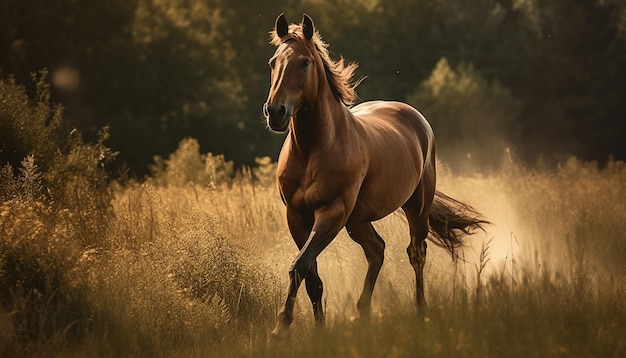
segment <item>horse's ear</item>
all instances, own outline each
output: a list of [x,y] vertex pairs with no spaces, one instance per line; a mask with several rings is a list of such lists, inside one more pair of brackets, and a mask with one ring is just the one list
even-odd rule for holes
[[287,35],[289,30],[289,27],[284,13],[281,13],[277,18],[275,22],[275,30],[279,38],[280,37],[281,38]]
[[307,40],[312,40],[313,36],[315,30],[313,20],[306,14],[303,15],[302,26],[303,32]]

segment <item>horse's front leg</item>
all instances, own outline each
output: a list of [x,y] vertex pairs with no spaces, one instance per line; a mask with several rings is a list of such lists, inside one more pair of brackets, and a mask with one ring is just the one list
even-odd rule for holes
[[[292,263],[289,270],[289,283],[286,300],[278,315],[278,321],[276,326],[272,333],[272,338],[283,339],[287,339],[290,335],[289,325],[293,322],[293,310],[298,289],[305,278],[309,276],[312,278],[318,275],[309,275],[312,270],[316,270],[316,258],[330,243],[344,225],[347,215],[342,201],[338,200],[332,204],[325,206],[315,210],[314,215],[315,219],[312,229],[306,242]],[[312,299],[317,320],[323,322],[323,313],[321,305],[321,286],[315,287],[316,283],[313,279],[309,288],[309,294],[314,293],[319,293],[320,297],[312,296]]]
[[[288,204],[287,209],[287,221],[291,235],[299,250],[302,249],[308,240],[314,221],[313,212],[309,215],[300,212]],[[316,325],[320,327],[324,326],[325,320],[322,300],[323,292],[323,283],[317,271],[317,261],[315,260],[305,278],[306,289],[311,301],[315,319]]]
[[315,319],[316,327],[323,327],[325,324],[325,317],[322,298],[323,296],[323,283],[319,275],[317,268],[317,262],[315,259],[305,279],[306,289],[312,304]]

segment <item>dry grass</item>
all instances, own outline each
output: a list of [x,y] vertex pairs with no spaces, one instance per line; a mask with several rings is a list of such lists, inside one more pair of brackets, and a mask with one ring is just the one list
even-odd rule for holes
[[496,173],[458,176],[441,169],[440,190],[453,197],[470,203],[496,224],[484,235],[476,235],[464,252],[466,261],[455,264],[444,251],[431,246],[427,263],[427,321],[418,321],[413,303],[414,278],[405,252],[409,232],[401,215],[393,215],[375,224],[388,243],[385,262],[373,299],[374,316],[370,324],[352,323],[366,265],[361,249],[342,233],[319,258],[320,273],[325,282],[325,301],[329,317],[327,330],[315,331],[311,311],[304,289],[297,300],[292,341],[284,344],[269,344],[267,338],[286,288],[287,268],[296,251],[285,224],[283,206],[274,187],[255,184],[249,172],[225,183],[169,185],[159,180],[110,186],[110,214],[93,213],[102,226],[99,239],[84,241],[75,208],[57,209],[45,201],[7,200],[0,205],[0,308],[0,355],[35,356],[388,356],[622,356],[626,351],[626,307],[622,301],[626,290],[626,166],[613,162],[605,170],[573,159],[556,170],[531,170],[510,162]]

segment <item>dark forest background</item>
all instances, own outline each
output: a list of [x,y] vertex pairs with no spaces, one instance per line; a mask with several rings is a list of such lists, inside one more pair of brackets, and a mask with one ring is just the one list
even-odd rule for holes
[[[198,138],[203,152],[221,153],[239,165],[254,163],[254,157],[268,155],[275,158],[284,137],[267,132],[260,113],[269,87],[268,59],[275,50],[268,43],[268,34],[278,13],[285,12],[290,22],[299,22],[304,11],[311,15],[335,58],[342,56],[359,64],[358,77],[368,76],[358,89],[361,100],[388,99],[408,101],[426,115],[436,133],[443,158],[459,157],[484,165],[496,165],[506,147],[525,162],[555,162],[572,155],[584,160],[626,159],[626,4],[619,0],[299,0],[240,1],[210,0],[117,0],[103,1],[73,0],[0,0],[0,73],[3,83],[23,89],[31,98],[46,96],[42,83],[49,83],[50,98],[38,98],[39,102],[60,104],[47,115],[49,128],[61,114],[68,125],[54,127],[57,136],[68,136],[76,128],[92,141],[108,126],[108,145],[119,153],[116,163],[137,176],[146,173],[155,155],[166,156],[186,137]],[[18,163],[32,151],[45,151],[46,145],[25,145],[19,134],[28,123],[14,119],[6,102],[0,114],[0,163]]]

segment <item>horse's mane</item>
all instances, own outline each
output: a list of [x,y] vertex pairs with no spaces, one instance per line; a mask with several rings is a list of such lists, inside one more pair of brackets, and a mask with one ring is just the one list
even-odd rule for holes
[[[328,82],[332,92],[338,100],[347,105],[353,104],[357,100],[356,87],[360,84],[361,80],[354,82],[352,81],[355,71],[359,67],[357,63],[351,62],[346,64],[343,57],[336,61],[332,60],[329,54],[328,48],[328,44],[324,42],[319,32],[315,30],[312,40],[319,55],[322,60]],[[270,32],[270,44],[278,46],[286,40],[290,38],[302,41],[304,38],[301,25],[291,24],[289,27],[289,33],[282,38],[278,36],[275,30]]]

